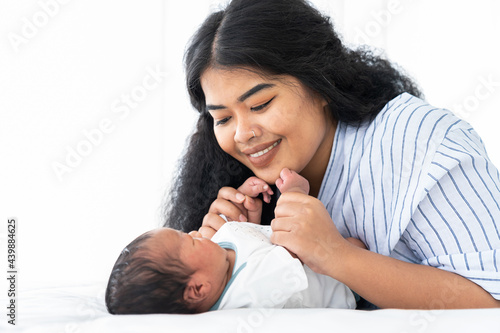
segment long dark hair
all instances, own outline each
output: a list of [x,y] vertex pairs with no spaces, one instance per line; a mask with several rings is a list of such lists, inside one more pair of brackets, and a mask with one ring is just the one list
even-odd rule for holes
[[[344,122],[358,122],[375,116],[387,102],[403,92],[408,92],[416,96],[421,95],[415,84],[396,67],[387,60],[375,55],[367,48],[352,50],[343,45],[329,18],[323,15],[304,0],[232,0],[224,10],[211,14],[193,36],[185,57],[187,87],[192,105],[200,114],[196,129],[181,161],[165,212],[167,226],[188,231],[198,228],[221,186],[239,186],[251,173],[246,167],[221,150],[215,138],[212,119],[206,109],[205,98],[199,78],[208,67],[249,69],[267,75],[291,75],[327,100],[333,117]],[[272,205],[264,205],[263,223],[270,221],[273,213]]]

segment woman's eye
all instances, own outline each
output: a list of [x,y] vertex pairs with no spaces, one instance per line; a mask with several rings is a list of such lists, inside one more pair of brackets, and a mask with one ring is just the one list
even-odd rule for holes
[[268,102],[267,102],[258,106],[254,107],[251,108],[251,111],[258,111],[262,110],[268,106],[274,99],[276,97],[271,98]]
[[217,121],[216,120],[216,124],[215,122],[216,126],[223,125],[229,121],[230,117],[226,117],[226,118],[221,119]]

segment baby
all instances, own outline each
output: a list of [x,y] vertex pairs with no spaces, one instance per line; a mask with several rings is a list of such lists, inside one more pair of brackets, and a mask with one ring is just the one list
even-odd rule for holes
[[[240,222],[226,222],[211,239],[204,238],[196,231],[185,233],[169,228],[155,229],[140,236],[133,241],[122,251],[111,273],[106,292],[106,304],[109,312],[115,314],[182,313],[199,313],[212,310],[251,307],[281,308],[288,307],[319,307],[356,308],[355,300],[351,291],[343,284],[329,277],[315,273],[282,247],[274,245],[270,242],[271,228],[252,223]],[[307,194],[310,186],[305,178],[285,168],[276,183],[280,192],[295,191]],[[238,190],[246,195],[255,196],[259,193],[263,193],[265,202],[272,193],[265,182],[255,177],[250,177]]]

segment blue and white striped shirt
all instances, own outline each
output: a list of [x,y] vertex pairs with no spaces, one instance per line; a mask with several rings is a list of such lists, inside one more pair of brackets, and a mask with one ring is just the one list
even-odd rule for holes
[[461,120],[447,110],[436,108],[409,94],[405,93],[389,102],[373,120],[355,126],[339,122],[336,132],[330,159],[318,197],[324,204],[341,234],[345,237],[355,237],[364,242],[371,251],[386,255],[408,262],[432,266],[459,274],[480,285],[494,297],[500,300],[500,178],[497,170],[489,159],[480,138],[467,122]]

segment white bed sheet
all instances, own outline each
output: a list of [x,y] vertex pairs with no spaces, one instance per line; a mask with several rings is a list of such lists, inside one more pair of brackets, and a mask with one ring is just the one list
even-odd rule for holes
[[85,333],[170,332],[239,332],[243,333],[272,332],[399,332],[471,332],[479,330],[486,332],[500,332],[500,309],[419,311],[413,310],[382,310],[368,311],[333,309],[248,309],[226,310],[194,315],[111,315],[107,313],[104,302],[105,282],[78,286],[35,286],[21,290],[17,301],[16,326],[9,325],[4,314],[0,325],[0,332],[14,329],[15,332]]

